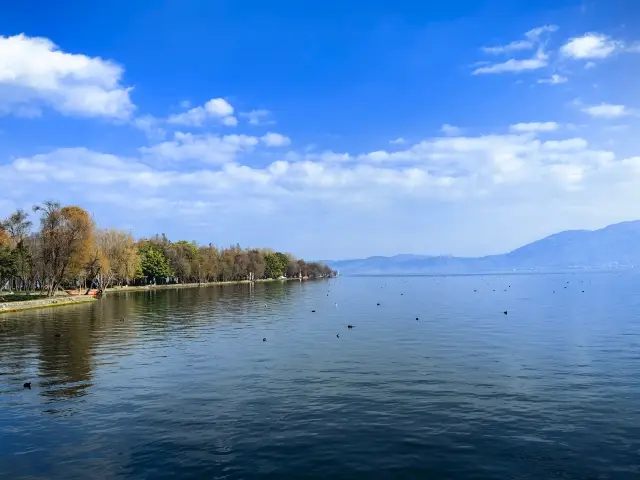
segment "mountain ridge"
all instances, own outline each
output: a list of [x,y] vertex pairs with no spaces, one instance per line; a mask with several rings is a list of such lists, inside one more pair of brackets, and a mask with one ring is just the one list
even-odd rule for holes
[[471,273],[521,271],[543,271],[592,268],[597,269],[632,267],[640,264],[640,219],[613,224],[594,230],[564,230],[521,246],[505,253],[478,257],[465,257],[401,254],[388,257],[382,256],[371,256],[366,258],[332,261],[328,259],[325,263],[342,274],[410,274],[433,273]]

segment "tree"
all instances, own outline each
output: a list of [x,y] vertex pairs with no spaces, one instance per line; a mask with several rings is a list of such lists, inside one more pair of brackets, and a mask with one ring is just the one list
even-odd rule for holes
[[27,247],[26,241],[29,235],[32,224],[28,219],[28,215],[23,209],[18,209],[5,220],[0,222],[0,228],[4,233],[4,240],[0,240],[0,243],[5,242],[8,247],[13,249],[12,253],[13,257],[15,271],[13,276],[18,276],[21,285],[25,287],[26,281],[26,273],[30,259],[30,253]]
[[48,295],[53,295],[62,281],[69,276],[77,276],[88,263],[91,254],[94,250],[94,225],[88,213],[82,208],[75,206],[62,207],[58,202],[46,202],[41,206],[35,206],[34,211],[42,213],[40,238],[42,243],[43,263],[44,261],[46,279],[49,283],[48,288]]
[[4,288],[5,284],[14,276],[16,275],[17,269],[15,255],[9,245],[9,236],[4,229],[0,228],[0,291]]
[[287,264],[288,262],[285,255],[278,252],[274,253],[264,253],[265,267],[265,274],[267,278],[278,278],[284,275],[286,271]]
[[99,230],[96,235],[96,242],[99,253],[99,258],[101,265],[100,273],[98,277],[101,287],[107,288],[114,283],[124,283],[128,282],[135,277],[140,261],[140,257],[136,243],[132,235],[115,229],[107,229],[103,230]]
[[140,250],[140,265],[143,277],[144,276],[148,281],[155,280],[157,284],[157,280],[171,276],[172,272],[168,262],[164,254],[157,247],[150,245],[145,245]]

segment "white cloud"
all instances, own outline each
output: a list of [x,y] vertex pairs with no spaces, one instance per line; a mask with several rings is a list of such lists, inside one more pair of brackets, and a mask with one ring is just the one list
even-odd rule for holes
[[204,106],[195,107],[183,113],[171,115],[167,120],[168,123],[181,125],[194,126],[202,126],[208,120],[213,119],[217,119],[223,124],[229,126],[237,126],[237,120],[233,115],[234,109],[224,98],[214,98],[205,103]]
[[525,36],[531,40],[538,40],[541,35],[545,33],[551,33],[557,31],[558,27],[555,25],[545,25],[540,27],[534,28],[525,33]]
[[399,145],[406,143],[406,141],[404,138],[400,137],[397,138],[389,141],[390,144]]
[[482,51],[489,54],[498,54],[514,52],[514,51],[527,50],[534,48],[535,45],[534,42],[527,40],[520,40],[518,41],[514,41],[509,44],[489,47],[482,47]]
[[277,147],[288,146],[291,142],[289,138],[283,135],[276,133],[269,132],[265,135],[261,137],[261,141],[268,147]]
[[[377,249],[383,250],[382,243],[388,241],[397,246],[398,236],[377,237],[371,226],[383,221],[397,230],[410,228],[418,211],[442,217],[456,211],[459,222],[444,222],[443,229],[460,228],[467,234],[476,227],[508,213],[514,231],[531,226],[530,214],[535,214],[536,225],[545,218],[555,227],[563,227],[561,211],[570,219],[580,212],[580,221],[635,215],[632,206],[640,202],[640,157],[619,157],[612,151],[596,148],[584,138],[567,136],[547,142],[533,135],[517,134],[430,138],[399,151],[379,151],[356,154],[331,152],[283,155],[283,159],[259,167],[249,156],[252,150],[266,146],[255,137],[176,134],[172,142],[164,142],[131,157],[113,155],[80,148],[55,150],[45,154],[18,158],[0,165],[0,188],[6,201],[0,204],[0,218],[10,206],[25,206],[42,197],[81,204],[96,214],[96,220],[103,225],[113,222],[135,223],[137,236],[158,230],[159,221],[171,217],[169,236],[174,237],[176,233],[203,241],[215,238],[222,242],[239,241],[244,244],[255,241],[255,229],[278,232],[271,237],[260,237],[262,244],[278,246],[278,237],[297,238],[289,247],[297,253],[311,241],[316,254],[324,255],[330,238],[319,233],[310,240],[295,236],[321,223],[331,233],[338,227],[354,235],[364,229]],[[199,163],[166,163],[167,158],[179,160],[197,158]],[[448,230],[443,245],[458,237]],[[474,246],[479,241],[492,242],[480,235],[474,237]],[[401,236],[402,243],[413,235]],[[541,231],[529,231],[535,238]],[[118,216],[110,213],[116,205]]]
[[137,128],[145,133],[147,137],[153,140],[160,140],[164,138],[166,133],[164,129],[160,125],[160,121],[156,118],[150,115],[146,115],[137,117],[132,120],[132,124]]
[[[312,160],[308,157],[274,162],[264,167],[254,167],[237,163],[237,152],[250,150],[258,144],[257,138],[234,135],[219,137],[177,134],[175,139],[141,151],[141,158],[118,157],[81,148],[56,150],[48,154],[19,158],[0,168],[0,187],[12,198],[22,195],[41,196],[43,185],[50,185],[46,195],[75,189],[77,195],[87,194],[94,190],[86,185],[99,185],[110,192],[145,203],[162,195],[165,201],[191,202],[195,196],[201,202],[223,205],[238,201],[228,192],[240,192],[243,199],[299,200],[330,199],[341,204],[357,199],[361,193],[374,197],[376,202],[391,201],[398,196],[456,201],[491,196],[502,199],[506,195],[534,195],[540,188],[565,190],[584,187],[584,182],[625,169],[612,152],[592,149],[583,138],[569,138],[545,142],[527,135],[495,135],[428,139],[399,152],[370,152],[357,156],[325,152]],[[207,157],[207,168],[165,169],[164,159],[181,160]],[[640,168],[634,177],[640,180]],[[631,162],[635,169],[638,162]]]
[[618,105],[602,103],[600,105],[584,107],[582,111],[594,117],[613,118],[622,117],[633,113],[623,105]]
[[220,136],[211,134],[197,135],[188,133],[176,132],[173,140],[160,143],[153,146],[140,148],[140,152],[147,156],[148,161],[155,159],[162,161],[170,161],[174,162],[191,161],[215,164],[233,163],[241,152],[250,152],[259,142],[258,138],[245,135],[230,135]]
[[590,62],[585,63],[584,68],[587,69],[591,69],[595,67],[596,67],[596,63],[592,61],[588,61]]
[[477,68],[473,71],[473,75],[484,74],[496,74],[509,72],[514,73],[525,71],[531,71],[545,67],[548,63],[548,56],[543,52],[540,49],[533,58],[521,60],[511,59],[501,63],[495,63],[490,65]]
[[534,49],[540,42],[541,35],[553,32],[557,30],[557,26],[553,25],[547,25],[539,27],[530,30],[525,33],[526,40],[521,40],[513,41],[508,44],[488,47],[482,47],[482,51],[488,54],[502,54]]
[[130,117],[135,108],[130,98],[130,89],[121,84],[124,69],[115,63],[101,58],[63,52],[50,40],[40,37],[31,37],[21,34],[9,37],[0,36],[0,113],[28,112],[33,116],[44,107],[49,107],[65,115],[126,119]]
[[448,124],[443,124],[440,129],[442,133],[448,136],[457,136],[461,134],[462,133],[462,129],[458,127]]
[[609,56],[623,47],[623,43],[612,39],[606,35],[598,33],[588,33],[580,37],[574,37],[561,47],[560,52],[563,56],[578,59],[601,59]]
[[528,123],[520,123],[509,126],[510,131],[518,133],[550,132],[557,130],[560,126],[555,122],[532,122]]
[[536,83],[555,85],[565,83],[569,80],[568,79],[567,77],[556,74],[554,74],[549,78],[539,79]]
[[240,113],[240,116],[247,118],[249,124],[257,126],[264,125],[271,125],[277,123],[271,119],[271,111],[263,109],[258,109],[247,112]]

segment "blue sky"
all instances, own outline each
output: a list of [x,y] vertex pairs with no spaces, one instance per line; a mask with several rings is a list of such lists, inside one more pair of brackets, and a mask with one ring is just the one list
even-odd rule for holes
[[309,258],[342,258],[403,253],[474,255],[502,252],[561,229],[592,228],[640,217],[640,147],[634,133],[639,123],[640,4],[632,1],[487,1],[421,2],[396,1],[340,2],[122,1],[105,2],[68,1],[54,9],[41,2],[5,5],[0,21],[0,216],[49,198],[85,206],[101,226],[131,230],[138,237],[164,231],[170,238],[225,245],[268,246]]

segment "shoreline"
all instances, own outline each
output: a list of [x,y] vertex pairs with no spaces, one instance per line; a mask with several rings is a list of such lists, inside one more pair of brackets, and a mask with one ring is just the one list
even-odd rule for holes
[[96,297],[92,296],[83,296],[56,296],[49,298],[19,301],[13,302],[6,302],[0,303],[0,315],[4,313],[13,313],[22,311],[52,307],[66,306],[97,301]]
[[[4,313],[13,313],[28,310],[72,305],[76,304],[93,302],[99,299],[94,296],[83,295],[73,296],[64,296],[60,295],[53,297],[11,302],[0,302],[0,315]],[[256,280],[252,282],[248,280],[216,282],[189,283],[148,286],[111,287],[104,290],[104,295],[123,293],[186,288],[209,287],[213,286],[272,282],[281,281],[303,281],[298,278],[286,278],[284,279],[264,279]]]

